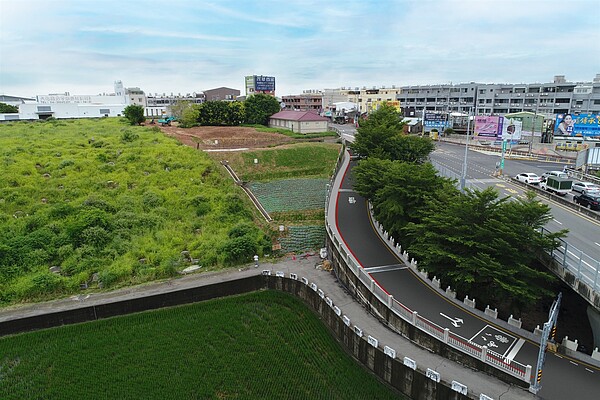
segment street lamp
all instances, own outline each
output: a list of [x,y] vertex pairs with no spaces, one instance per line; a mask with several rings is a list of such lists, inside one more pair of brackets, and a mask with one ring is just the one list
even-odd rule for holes
[[465,190],[466,179],[467,173],[467,169],[468,149],[469,143],[470,123],[470,119],[472,107],[469,107],[467,123],[466,141],[464,159],[461,179],[460,180],[460,190],[464,192]]

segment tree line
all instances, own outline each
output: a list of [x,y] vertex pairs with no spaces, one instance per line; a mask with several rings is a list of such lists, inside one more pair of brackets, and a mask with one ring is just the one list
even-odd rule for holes
[[[180,101],[170,107],[172,115],[177,118],[180,127],[186,128],[194,126],[237,126],[241,124],[253,124],[268,125],[269,117],[274,114],[280,111],[281,107],[278,101],[275,97],[263,94],[256,94],[248,97],[244,102],[232,101],[208,101],[203,103],[197,104],[187,101]],[[144,110],[143,106],[137,105],[130,105],[125,108],[124,113],[125,117],[129,120],[132,125],[137,125],[145,121]]]
[[362,158],[353,170],[356,191],[371,202],[375,217],[385,228],[419,263],[419,267],[436,276],[463,296],[467,294],[482,304],[507,304],[514,312],[551,294],[545,287],[556,278],[549,273],[532,267],[537,253],[558,247],[558,238],[566,236],[567,230],[551,233],[541,233],[540,229],[552,218],[550,207],[537,201],[534,192],[528,192],[525,199],[506,197],[501,198],[495,188],[457,190],[456,180],[438,176],[435,169],[428,159],[435,146],[430,138],[405,135],[399,113],[392,106],[386,105],[360,121],[354,143],[349,148]]

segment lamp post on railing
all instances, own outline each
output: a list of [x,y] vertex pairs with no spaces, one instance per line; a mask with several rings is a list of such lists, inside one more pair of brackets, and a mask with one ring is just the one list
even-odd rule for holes
[[460,190],[463,191],[465,190],[468,164],[467,160],[468,158],[469,135],[470,133],[470,119],[472,107],[469,107],[469,109],[467,119],[467,127],[466,138],[465,151],[463,165],[462,173],[460,181]]

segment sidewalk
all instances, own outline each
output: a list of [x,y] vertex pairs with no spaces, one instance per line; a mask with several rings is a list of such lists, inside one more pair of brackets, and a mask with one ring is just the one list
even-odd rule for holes
[[261,274],[263,270],[278,271],[284,272],[287,278],[291,272],[297,274],[299,279],[306,277],[310,283],[315,283],[342,311],[350,320],[352,324],[362,328],[365,336],[370,335],[378,339],[381,347],[386,345],[396,350],[398,359],[408,357],[415,361],[419,370],[430,368],[441,374],[441,379],[449,383],[455,380],[467,386],[470,394],[478,398],[481,392],[494,399],[531,399],[536,398],[525,389],[509,385],[479,371],[474,371],[419,347],[387,328],[351,297],[339,283],[333,273],[314,268],[320,260],[315,254],[308,256],[297,256],[295,260],[288,257],[280,262],[263,264],[256,268],[252,264],[240,269],[232,269],[216,272],[194,274],[162,282],[121,289],[112,292],[94,293],[42,303],[10,307],[0,311],[0,321],[17,319],[29,316],[84,307],[185,289]]

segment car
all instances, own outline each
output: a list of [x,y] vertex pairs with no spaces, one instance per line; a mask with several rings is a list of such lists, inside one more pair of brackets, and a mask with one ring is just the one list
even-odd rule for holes
[[568,176],[565,172],[556,170],[554,171],[548,171],[541,175],[542,181],[545,181],[547,177],[552,176],[558,177],[561,178],[568,178]]
[[575,182],[574,184],[573,182],[572,190],[579,193],[583,194],[598,193],[600,192],[600,186],[590,182]]
[[574,201],[578,204],[584,207],[587,207],[591,209],[600,211],[600,193],[595,194],[582,194],[574,196]]
[[516,174],[515,178],[517,181],[524,182],[524,183],[537,185],[538,184],[542,181],[541,177],[533,173],[521,173],[517,175]]

